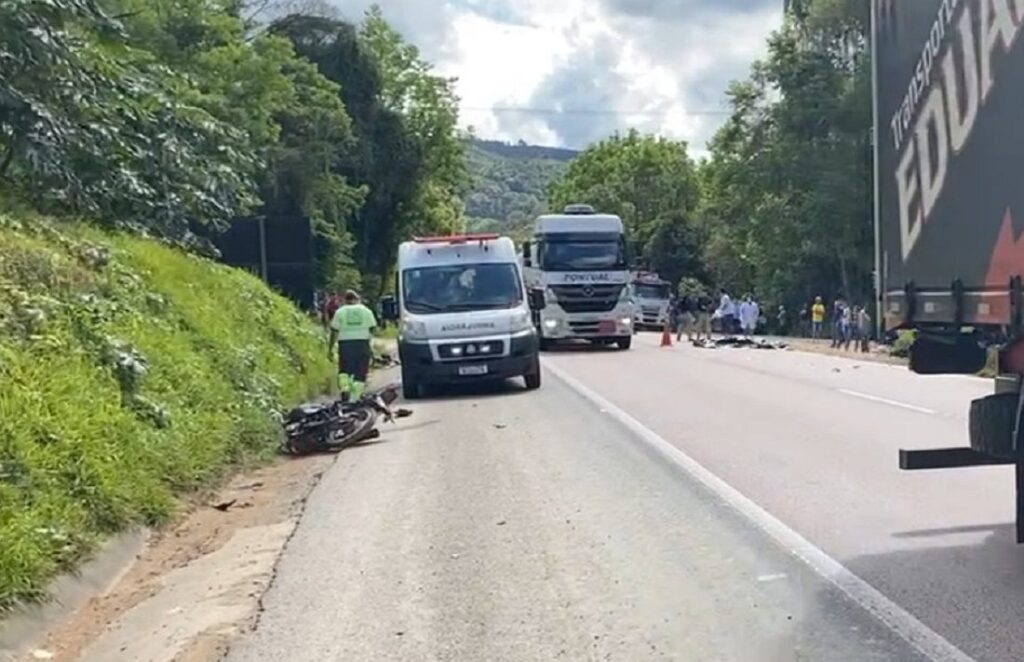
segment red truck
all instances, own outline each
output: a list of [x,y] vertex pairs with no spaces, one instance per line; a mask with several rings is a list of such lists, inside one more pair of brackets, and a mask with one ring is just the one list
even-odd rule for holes
[[994,356],[997,373],[995,393],[970,404],[969,447],[900,451],[900,468],[914,470],[1004,464],[1016,466],[1018,542],[1024,542],[1024,393],[1021,387],[1024,370],[1024,239],[1024,55],[1024,0],[872,0],[872,41],[874,70],[876,269],[883,330],[914,329],[917,337],[910,351],[910,369],[923,374],[975,374]]

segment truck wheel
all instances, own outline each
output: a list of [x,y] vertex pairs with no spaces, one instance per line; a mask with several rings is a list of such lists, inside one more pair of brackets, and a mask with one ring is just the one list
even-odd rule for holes
[[409,369],[403,363],[401,371],[402,383],[402,389],[403,395],[406,400],[415,400],[423,397],[424,391],[424,386],[415,376],[413,372]]
[[527,390],[536,390],[540,388],[541,384],[541,371],[539,358],[535,357],[530,369],[531,370],[524,375],[524,379]]
[[969,420],[969,433],[971,447],[976,451],[1000,458],[1013,458],[1014,454],[1013,434],[1016,424],[1019,394],[1015,393],[1000,393],[973,400],[970,407]]
[[621,337],[617,340],[617,344],[620,350],[629,350],[631,346],[632,342],[632,336],[624,336],[626,337]]

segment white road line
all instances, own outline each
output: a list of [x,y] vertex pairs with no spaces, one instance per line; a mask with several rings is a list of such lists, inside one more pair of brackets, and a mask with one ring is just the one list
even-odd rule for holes
[[545,362],[545,367],[569,386],[598,407],[603,409],[669,461],[693,477],[781,545],[928,658],[944,662],[973,662],[970,657],[820,549],[690,457],[624,411],[550,362]]
[[841,393],[867,400],[877,402],[926,414],[935,415],[939,413],[934,410],[898,401],[846,389],[836,389]]

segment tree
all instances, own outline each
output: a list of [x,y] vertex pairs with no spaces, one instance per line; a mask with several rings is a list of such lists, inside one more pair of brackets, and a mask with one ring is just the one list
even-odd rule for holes
[[664,257],[673,250],[672,246],[684,244],[689,248],[695,248],[699,236],[695,228],[700,192],[696,167],[688,156],[686,143],[648,136],[632,131],[624,136],[616,135],[589,147],[571,162],[566,173],[552,184],[549,194],[549,207],[558,210],[571,203],[589,203],[602,212],[616,214],[622,218],[627,230],[632,254],[646,264],[658,261],[665,267],[672,268]]
[[790,0],[785,25],[769,39],[768,57],[754,66],[749,80],[731,85],[729,96],[733,114],[711,142],[711,157],[701,172],[705,191],[702,215],[707,224],[709,238],[704,255],[708,270],[717,282],[737,291],[753,287],[764,300],[799,308],[816,295],[849,297],[868,302],[871,293],[870,70],[865,38],[867,23],[863,4],[852,0]]
[[393,265],[398,242],[417,232],[431,233],[451,230],[462,225],[461,193],[467,182],[461,142],[457,130],[457,101],[451,91],[451,81],[435,76],[413,47],[408,45],[385,23],[378,10],[370,10],[362,27],[323,17],[293,15],[282,18],[270,27],[272,32],[288,38],[297,52],[315,64],[320,73],[338,85],[340,98],[351,117],[355,142],[350,154],[334,167],[334,172],[364,189],[366,198],[350,223],[355,264],[364,275],[364,290],[378,295]]

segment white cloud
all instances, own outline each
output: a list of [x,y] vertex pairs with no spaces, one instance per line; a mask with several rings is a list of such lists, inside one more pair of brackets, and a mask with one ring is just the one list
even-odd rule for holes
[[[781,23],[781,0],[521,0],[377,0],[386,18],[430,59],[441,73],[458,78],[457,91],[461,99],[463,125],[473,126],[480,137],[579,147],[614,132],[634,128],[688,141],[697,155],[725,117],[724,92],[730,80],[745,76],[751,63],[763,54],[767,35]],[[350,17],[355,18],[370,4],[370,0],[333,0]]]

